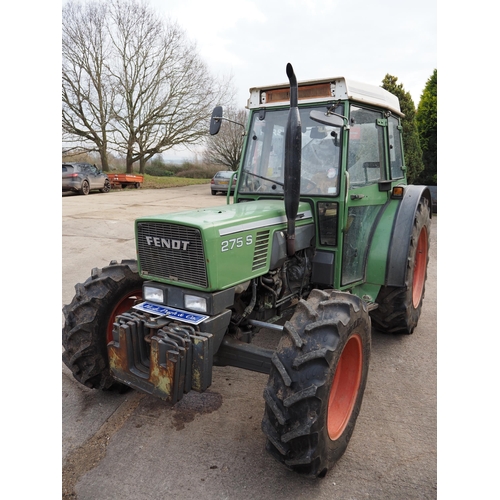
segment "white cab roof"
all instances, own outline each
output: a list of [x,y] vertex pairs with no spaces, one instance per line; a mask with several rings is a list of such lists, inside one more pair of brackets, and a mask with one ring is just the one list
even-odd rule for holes
[[[309,103],[342,100],[347,99],[358,102],[378,106],[390,111],[402,117],[398,98],[394,95],[381,87],[356,81],[342,77],[326,78],[328,79],[302,81],[298,82],[299,90],[299,103]],[[289,103],[289,93],[285,93],[289,87],[289,83],[270,85],[250,88],[250,96],[247,105],[248,109],[267,107],[286,104],[287,99]],[[307,93],[307,88],[311,89],[311,92]]]

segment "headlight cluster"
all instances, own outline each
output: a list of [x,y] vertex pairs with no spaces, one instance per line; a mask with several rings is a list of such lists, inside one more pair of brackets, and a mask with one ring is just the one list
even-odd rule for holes
[[[189,294],[183,294],[183,307],[188,310],[203,313],[208,313],[207,298]],[[166,295],[167,291],[163,288],[156,287],[149,285],[144,285],[143,290],[143,296],[144,300],[156,303],[167,304]]]

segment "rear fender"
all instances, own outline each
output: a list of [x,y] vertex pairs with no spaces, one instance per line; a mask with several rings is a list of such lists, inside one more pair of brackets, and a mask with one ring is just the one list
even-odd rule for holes
[[418,205],[422,197],[428,199],[429,209],[431,206],[431,196],[430,192],[426,186],[409,185],[405,187],[403,199],[401,201],[395,216],[388,253],[387,262],[385,284],[387,286],[399,287],[404,286],[406,281],[407,262],[411,235]]

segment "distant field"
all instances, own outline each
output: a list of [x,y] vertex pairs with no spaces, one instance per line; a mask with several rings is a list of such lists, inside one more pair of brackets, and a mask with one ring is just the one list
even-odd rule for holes
[[144,177],[144,181],[142,187],[144,189],[157,189],[174,187],[178,187],[190,185],[202,184],[206,184],[210,183],[210,179],[199,179],[176,177],[173,176],[169,177],[161,177],[151,176],[146,174]]

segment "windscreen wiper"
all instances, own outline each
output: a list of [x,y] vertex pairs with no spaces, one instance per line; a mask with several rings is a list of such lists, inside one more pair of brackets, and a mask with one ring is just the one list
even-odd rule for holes
[[247,175],[249,175],[265,180],[278,185],[282,187],[284,187],[284,183],[262,176],[259,175],[251,172],[245,172],[247,171],[243,172]]

